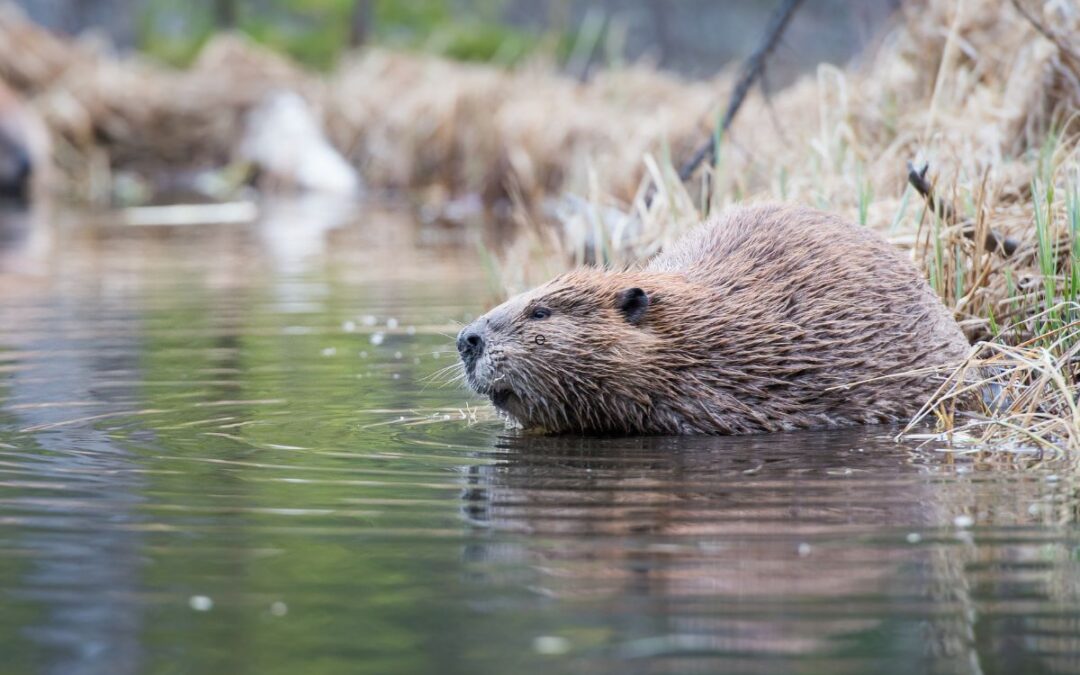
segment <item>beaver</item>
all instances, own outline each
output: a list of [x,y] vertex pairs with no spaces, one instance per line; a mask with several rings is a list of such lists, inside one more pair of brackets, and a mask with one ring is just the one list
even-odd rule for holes
[[578,268],[500,305],[460,330],[457,342],[467,382],[476,393],[487,396],[512,426],[550,433],[585,432],[628,434],[744,434],[897,422],[913,416],[939,385],[946,370],[963,359],[970,348],[959,326],[915,267],[879,235],[833,215],[795,205],[736,206],[694,229],[639,269]]

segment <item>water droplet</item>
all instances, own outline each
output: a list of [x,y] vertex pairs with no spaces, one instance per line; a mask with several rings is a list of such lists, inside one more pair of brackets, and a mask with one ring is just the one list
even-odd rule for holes
[[380,332],[376,332],[370,336],[370,341],[372,344],[377,346],[382,344],[385,338],[384,334]]
[[399,324],[398,320],[395,318],[389,318],[386,323],[387,329],[393,330],[397,328]]
[[807,543],[803,542],[798,545],[797,552],[800,557],[804,557],[808,556],[811,552],[811,546]]
[[400,374],[398,373],[394,373],[392,377],[392,379],[396,380],[400,379]]
[[356,323],[350,320],[347,320],[342,323],[342,328],[344,332],[350,333],[354,332],[356,328]]
[[213,607],[213,601],[209,596],[197,595],[189,597],[189,605],[193,610],[203,612],[210,611]]
[[920,534],[916,532],[911,532],[906,535],[906,541],[910,544],[916,544],[920,542],[922,538]]
[[974,523],[974,519],[971,515],[962,514],[955,517],[953,521],[955,526],[961,528],[967,528],[972,527]]
[[557,636],[538,636],[533,641],[533,650],[539,654],[546,655],[557,655],[566,654],[570,649],[570,644],[567,639]]
[[276,601],[271,604],[270,609],[271,614],[279,617],[284,616],[288,613],[288,608],[285,602],[281,601]]

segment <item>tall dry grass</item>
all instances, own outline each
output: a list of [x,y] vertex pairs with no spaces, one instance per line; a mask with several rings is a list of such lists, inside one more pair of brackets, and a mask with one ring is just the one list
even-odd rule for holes
[[627,199],[633,196],[642,154],[672,139],[693,139],[707,126],[727,78],[711,82],[686,82],[643,65],[597,74],[587,85],[562,75],[548,62],[528,63],[511,71],[495,66],[457,63],[421,54],[369,49],[346,58],[331,74],[313,74],[238,35],[222,35],[210,41],[189,70],[174,70],[137,55],[119,55],[92,39],[68,40],[33,25],[12,3],[0,0],[0,77],[28,97],[53,129],[64,187],[79,200],[108,202],[116,173],[131,172],[146,175],[175,169],[219,167],[233,162],[246,114],[269,92],[288,88],[302,95],[323,120],[333,145],[360,168],[367,183],[377,188],[419,190],[430,200],[480,193],[489,206],[510,202],[510,192],[537,207],[544,197],[588,181],[591,172],[604,176],[605,189]]

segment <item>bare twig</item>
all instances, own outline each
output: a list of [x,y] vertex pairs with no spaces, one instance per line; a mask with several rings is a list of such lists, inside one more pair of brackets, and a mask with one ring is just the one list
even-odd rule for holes
[[[792,16],[803,0],[785,0],[774,13],[759,45],[744,63],[740,77],[734,89],[720,127],[722,131],[727,131],[755,81],[759,78],[763,71],[766,59],[778,43]],[[690,159],[681,168],[679,172],[680,179],[685,182],[691,178],[699,166],[707,159],[712,161],[716,152],[716,134],[710,134],[709,139],[697,149]]]
[[1012,0],[1012,4],[1021,15],[1041,34],[1047,39],[1051,41],[1066,58],[1074,68],[1080,71],[1080,55],[1071,48],[1069,44],[1059,35],[1045,26],[1028,11],[1023,5],[1020,0]]
[[[976,237],[975,224],[968,221],[960,223],[952,205],[935,197],[933,187],[926,177],[928,169],[928,164],[923,165],[922,169],[916,169],[912,163],[908,161],[908,181],[924,199],[931,211],[937,214],[944,222],[954,224],[962,224],[964,236],[974,241]],[[1019,242],[1014,239],[1000,234],[988,228],[983,241],[985,249],[991,251],[1000,251],[1006,256],[1011,256],[1019,247]]]

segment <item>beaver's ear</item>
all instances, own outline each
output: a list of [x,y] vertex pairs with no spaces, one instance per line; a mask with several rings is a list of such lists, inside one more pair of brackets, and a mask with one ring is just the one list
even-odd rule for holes
[[645,314],[650,302],[649,296],[640,288],[634,287],[622,291],[618,294],[616,302],[618,308],[622,313],[628,322],[635,325],[639,323]]

